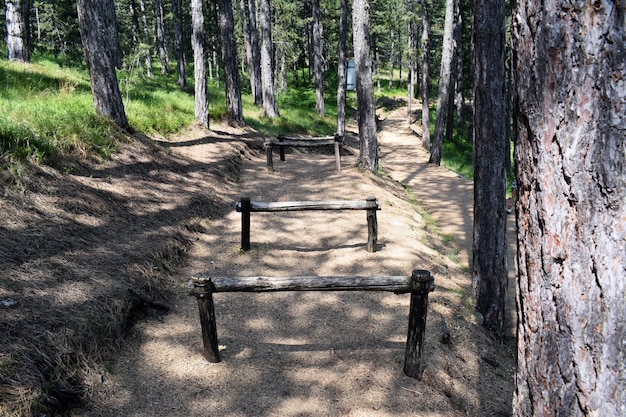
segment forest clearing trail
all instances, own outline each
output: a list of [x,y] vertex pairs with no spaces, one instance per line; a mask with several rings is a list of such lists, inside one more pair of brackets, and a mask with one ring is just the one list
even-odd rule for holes
[[[379,134],[381,162],[386,172],[395,180],[409,187],[444,234],[453,237],[455,245],[459,250],[459,261],[471,271],[471,259],[473,240],[473,182],[445,168],[429,163],[429,154],[421,145],[421,126],[413,125],[409,127],[406,120],[406,107],[390,112],[382,123],[383,127]],[[516,239],[515,227],[515,216],[511,213],[507,219],[507,258],[509,283],[506,304],[507,312],[507,337],[516,338],[515,271]]]
[[[332,153],[314,153],[288,152],[285,162],[274,161],[275,173],[266,172],[264,155],[246,155],[235,183],[223,199],[231,202],[222,207],[220,216],[207,222],[207,227],[190,250],[187,265],[176,275],[169,313],[156,319],[138,321],[114,364],[98,399],[72,415],[89,416],[353,416],[506,416],[511,414],[514,362],[512,345],[497,346],[477,321],[467,300],[469,276],[463,263],[449,258],[447,243],[440,237],[425,230],[425,223],[399,184],[355,168],[353,155],[342,156],[343,170],[337,174]],[[195,299],[187,295],[190,276],[201,271],[217,276],[380,275],[409,275],[413,269],[428,269],[435,277],[437,289],[431,293],[424,354],[426,367],[421,382],[407,377],[402,373],[408,318],[409,297],[387,293],[353,292],[290,292],[263,294],[232,293],[215,295],[217,330],[223,362],[210,365],[200,354],[202,341]],[[256,201],[334,200],[361,200],[373,194],[383,206],[378,213],[378,251],[366,252],[367,234],[365,211],[322,212],[252,213],[251,251],[240,252],[240,214],[234,211],[234,203],[244,196]],[[212,132],[201,138],[171,138],[166,146],[202,165],[221,157],[216,148],[230,132],[220,126],[219,138]],[[401,160],[391,162],[392,156],[406,151],[401,146],[409,135],[388,120],[380,133],[384,167],[399,176]],[[443,319],[452,333],[452,344],[442,344],[439,340]],[[389,129],[405,137],[400,144],[393,144]],[[444,190],[449,200],[461,194],[450,188]],[[348,132],[350,143],[355,144],[355,132]],[[452,213],[439,224],[443,226],[453,218]],[[252,138],[259,150],[262,137]],[[459,200],[456,214],[465,213]],[[427,181],[427,189],[442,188]]]

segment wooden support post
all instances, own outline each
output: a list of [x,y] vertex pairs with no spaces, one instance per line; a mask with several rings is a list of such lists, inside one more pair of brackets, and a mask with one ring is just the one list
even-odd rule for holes
[[280,136],[279,134],[278,139],[281,144],[281,145],[279,145],[280,159],[280,161],[285,161],[285,153],[284,144],[283,146],[282,143],[284,142],[284,138],[281,134]]
[[343,140],[343,137],[338,134],[335,134],[334,140],[335,140],[334,144],[334,148],[336,163],[336,169],[339,174],[341,171],[341,161],[340,148],[340,144]]
[[375,197],[371,196],[366,198],[367,217],[368,231],[368,235],[367,252],[376,252],[377,238],[378,231],[377,218],[376,212],[378,208],[378,204]]
[[428,301],[428,296],[429,292],[434,290],[434,278],[430,275],[429,271],[423,270],[414,270],[411,277],[412,284],[410,304],[408,333],[405,353],[404,372],[407,376],[420,380],[422,375],[421,363],[423,343],[426,324]]
[[273,154],[272,156],[273,151],[273,147],[270,141],[268,139],[265,143],[266,150],[267,168],[268,172],[272,172],[274,171],[273,162]]
[[221,357],[219,353],[214,306],[212,294],[212,283],[210,278],[199,277],[201,278],[193,278],[194,291],[193,294],[197,299],[203,339],[203,355],[209,362],[214,363],[221,362]]
[[242,198],[240,201],[239,208],[242,214],[241,243],[241,248],[244,252],[250,250],[250,221],[251,203],[250,198]]

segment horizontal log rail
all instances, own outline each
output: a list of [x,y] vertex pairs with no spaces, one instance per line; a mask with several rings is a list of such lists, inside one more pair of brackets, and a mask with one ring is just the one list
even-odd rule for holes
[[398,294],[410,293],[411,287],[411,276],[310,276],[276,277],[259,276],[249,277],[212,277],[207,274],[197,274],[193,278],[197,282],[210,280],[213,293],[232,292],[268,292],[291,291],[386,291]]
[[389,291],[397,294],[410,293],[409,321],[403,371],[409,377],[421,379],[422,371],[422,353],[426,323],[429,292],[434,291],[434,279],[428,270],[414,270],[411,276],[331,276],[323,277],[307,276],[285,277],[213,277],[206,273],[197,274],[192,277],[193,289],[189,294],[197,298],[203,338],[203,354],[209,362],[217,363],[221,361],[218,344],[213,293],[238,292],[308,291]]
[[336,166],[337,172],[341,172],[341,163],[340,148],[343,143],[344,137],[337,134],[333,136],[315,137],[290,137],[281,134],[277,136],[277,141],[268,138],[265,142],[267,165],[268,172],[274,172],[273,159],[273,148],[278,146],[280,154],[280,160],[285,162],[285,146],[298,147],[313,147],[329,145],[333,145],[335,154]]
[[346,200],[316,201],[265,202],[253,202],[248,198],[243,198],[235,204],[236,211],[242,213],[241,244],[241,248],[244,252],[250,250],[250,213],[255,212],[273,212],[296,211],[335,210],[367,210],[366,216],[368,228],[368,242],[366,248],[368,252],[375,252],[377,243],[378,229],[376,210],[381,210],[381,206],[375,197],[370,196],[365,200],[358,200],[354,201]]

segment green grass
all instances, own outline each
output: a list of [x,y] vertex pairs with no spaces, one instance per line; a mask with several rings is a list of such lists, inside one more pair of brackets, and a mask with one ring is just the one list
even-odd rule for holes
[[[88,76],[86,69],[63,67],[49,57],[33,57],[32,64],[21,64],[0,60],[0,156],[12,160],[34,160],[52,165],[68,156],[83,158],[107,158],[115,151],[118,141],[128,136],[113,124],[95,113]],[[141,70],[120,71],[118,77],[128,120],[133,128],[147,134],[170,134],[189,126],[194,120],[193,78],[191,68],[187,72],[189,85],[186,91],[180,91],[176,83],[176,74],[162,75],[155,65],[155,77],[151,79],[144,76]],[[309,85],[296,87],[292,79],[288,90],[276,95],[280,116],[273,119],[262,117],[260,107],[253,104],[251,95],[245,92],[242,98],[245,122],[269,137],[281,134],[300,134],[312,136],[332,135],[336,130],[336,91],[333,82],[336,74],[328,74],[325,96],[325,114],[322,118],[315,113],[315,89]],[[443,143],[442,165],[472,180],[472,145],[463,126],[456,126],[453,139]],[[399,81],[394,82],[394,88],[388,89],[388,75],[382,73],[381,90],[375,90],[378,106],[387,112],[405,104],[405,86]],[[209,86],[210,118],[219,121],[226,113],[223,83],[218,89],[210,79]],[[347,118],[353,117],[356,106],[356,92],[347,92]],[[244,77],[241,85],[247,89],[248,83]],[[431,109],[431,117],[435,117],[435,109]]]

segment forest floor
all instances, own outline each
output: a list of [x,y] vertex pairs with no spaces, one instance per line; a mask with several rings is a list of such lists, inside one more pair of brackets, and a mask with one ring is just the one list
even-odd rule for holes
[[[471,280],[469,269],[473,191],[471,182],[429,163],[417,130],[406,127],[404,107],[380,115],[381,166],[385,175],[376,176],[354,167],[358,134],[349,128],[341,173],[336,173],[333,152],[288,152],[283,163],[274,158],[275,173],[266,170],[262,136],[253,130],[217,125],[210,131],[195,130],[176,137],[140,141],[103,165],[76,166],[64,177],[42,168],[35,179],[25,179],[22,192],[4,192],[1,241],[4,246],[0,274],[0,299],[7,300],[0,323],[5,335],[0,360],[28,369],[23,378],[53,380],[51,364],[81,362],[71,358],[73,351],[87,352],[81,371],[74,374],[90,401],[66,412],[72,416],[467,416],[511,416],[515,361],[515,330],[511,327],[504,342],[495,342],[482,327],[469,299]],[[423,359],[425,367],[421,381],[402,374],[408,320],[409,296],[390,293],[342,292],[223,293],[214,295],[221,363],[208,363],[201,354],[202,340],[195,297],[188,297],[190,276],[203,271],[215,276],[382,275],[410,275],[413,269],[428,269],[435,277],[436,290],[431,293]],[[365,211],[252,213],[251,251],[240,251],[240,217],[233,204],[244,196],[254,201],[361,200],[374,195],[383,207],[378,213],[378,251],[366,252],[367,230]],[[71,383],[45,384],[40,397],[53,404],[77,390]],[[0,392],[11,392],[13,399],[29,390],[10,378],[0,365]],[[103,340],[101,333],[90,335],[93,326],[116,340],[95,356],[89,339]],[[41,357],[29,364],[14,359],[30,348],[39,350]],[[452,335],[449,343],[440,342],[443,321]],[[41,347],[45,342],[57,346],[53,352]],[[512,318],[515,304],[511,295],[509,303]],[[131,313],[133,326],[123,324]]]

